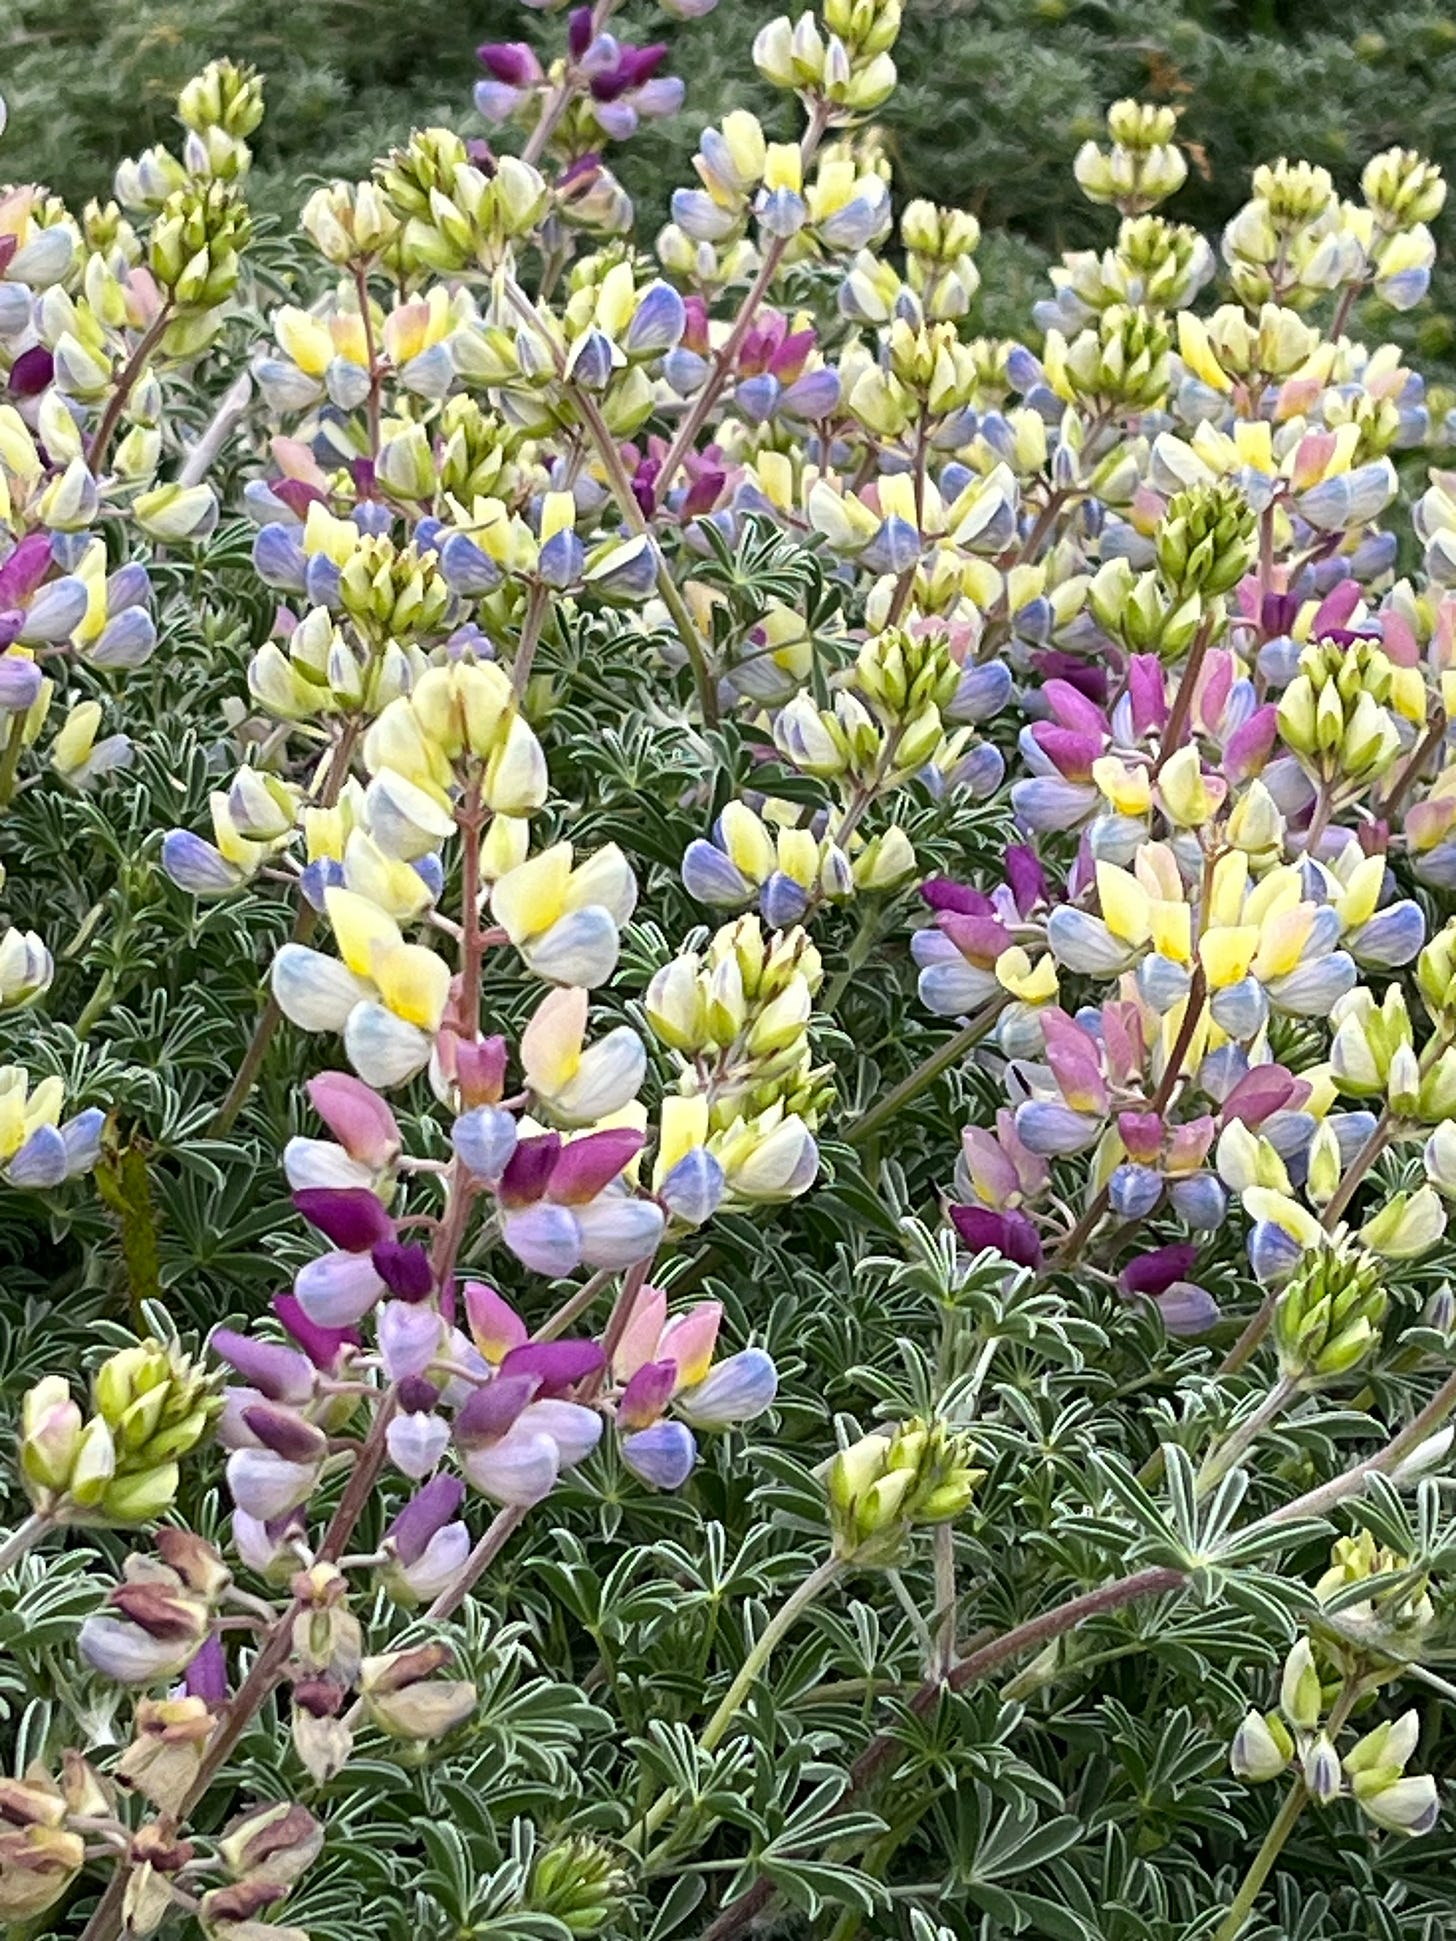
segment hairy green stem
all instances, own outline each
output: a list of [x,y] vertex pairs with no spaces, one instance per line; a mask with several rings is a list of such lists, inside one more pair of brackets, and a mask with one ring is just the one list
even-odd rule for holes
[[[1149,1567],[1077,1596],[995,1638],[961,1659],[944,1680],[926,1681],[909,1701],[910,1712],[920,1718],[933,1708],[942,1689],[962,1691],[1014,1655],[1049,1644],[1088,1620],[1149,1597],[1181,1589],[1187,1573],[1174,1567]],[[1239,1536],[1322,1515],[1362,1490],[1370,1475],[1393,1473],[1456,1410],[1456,1376],[1454,1372],[1444,1381],[1417,1415],[1375,1454],[1252,1523]],[[894,1767],[907,1750],[901,1731],[876,1734],[851,1768],[851,1783],[839,1804],[846,1806]],[[702,1941],[727,1941],[748,1926],[776,1895],[772,1883],[762,1880],[723,1910],[702,1936]]]
[[845,1132],[845,1142],[853,1147],[862,1146],[885,1124],[982,1040],[993,1027],[1009,1000],[1006,994],[998,994],[959,1031],[946,1041],[882,1099],[854,1121]]
[[0,1546],[0,1575],[4,1575],[53,1527],[54,1519],[41,1512],[35,1512],[21,1523]]
[[[805,1577],[775,1613],[749,1651],[726,1693],[699,1734],[698,1745],[703,1752],[713,1752],[729,1729],[780,1641],[844,1568],[843,1559],[831,1554]],[[671,1815],[679,1801],[677,1790],[669,1788],[660,1794],[625,1837],[627,1846],[645,1854],[647,1843]]]
[[1234,1901],[1211,1941],[1233,1941],[1243,1927],[1272,1868],[1301,1815],[1309,1796],[1302,1777],[1294,1782],[1256,1855],[1248,1868]]

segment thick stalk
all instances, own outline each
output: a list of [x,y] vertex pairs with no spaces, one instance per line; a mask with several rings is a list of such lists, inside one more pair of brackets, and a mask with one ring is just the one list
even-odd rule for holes
[[602,1336],[603,1365],[596,1375],[588,1377],[579,1387],[576,1399],[584,1404],[591,1405],[610,1373],[615,1355],[639,1297],[647,1282],[655,1256],[633,1264],[627,1271]]
[[1234,1941],[1242,1929],[1273,1866],[1302,1813],[1309,1796],[1302,1777],[1294,1782],[1241,1884],[1235,1899],[1211,1941]]
[[[1210,1941],[1235,1941],[1253,1910],[1260,1892],[1310,1797],[1303,1776],[1296,1778],[1265,1838],[1249,1867],[1232,1904]],[[1326,1728],[1332,1741],[1336,1738],[1358,1696],[1358,1687],[1345,1685],[1331,1710]]]
[[[784,1601],[755,1642],[725,1694],[698,1736],[700,1749],[709,1753],[719,1745],[781,1640],[844,1567],[842,1559],[833,1555],[824,1559]],[[626,1837],[626,1844],[640,1853],[645,1852],[648,1840],[660,1829],[678,1804],[679,1794],[670,1788],[658,1796]]]
[[[943,1690],[962,1691],[1015,1655],[1045,1645],[1083,1622],[1149,1596],[1165,1594],[1182,1586],[1185,1574],[1173,1568],[1151,1567],[1075,1597],[1002,1635],[959,1661],[945,1679],[926,1680],[908,1703],[912,1715],[922,1717],[933,1708]],[[907,1748],[899,1734],[882,1733],[873,1738],[851,1768],[851,1783],[840,1803],[844,1807],[896,1764]],[[723,1941],[742,1932],[775,1896],[773,1884],[762,1880],[723,1911],[704,1933],[701,1941]]]
[[[1171,1567],[1150,1567],[1076,1597],[992,1640],[960,1660],[945,1681],[926,1682],[909,1702],[912,1713],[921,1717],[933,1706],[943,1685],[959,1692],[1019,1652],[1044,1646],[1087,1620],[1150,1596],[1165,1594],[1182,1586],[1186,1574]],[[1377,1453],[1247,1526],[1240,1535],[1324,1515],[1341,1502],[1361,1491],[1370,1475],[1393,1473],[1456,1409],[1456,1375],[1445,1380],[1418,1414]],[[851,1783],[840,1803],[846,1805],[901,1758],[906,1748],[899,1734],[881,1733],[871,1740],[851,1770]],[[762,1880],[722,1912],[704,1934],[701,1941],[726,1941],[743,1930],[774,1898],[775,1888]]]
[[573,1295],[556,1310],[533,1332],[531,1339],[538,1342],[556,1339],[591,1307],[604,1287],[611,1281],[616,1269],[597,1269]]
[[136,384],[172,320],[173,308],[169,298],[139,341],[117,382],[86,454],[87,469],[94,475],[99,473],[123,410]]
[[1212,638],[1213,620],[1211,614],[1202,622],[1190,650],[1168,720],[1160,740],[1159,752],[1152,770],[1152,779],[1156,780],[1166,762],[1181,745],[1191,711],[1197,681]]
[[499,1510],[455,1578],[438,1595],[426,1613],[427,1620],[443,1621],[452,1617],[484,1571],[499,1553],[509,1538],[525,1520],[527,1510],[517,1505]]
[[1009,998],[999,994],[970,1019],[966,1025],[931,1054],[888,1094],[850,1125],[844,1135],[845,1142],[852,1147],[862,1146],[885,1124],[982,1040],[994,1026]]
[[8,1572],[53,1526],[53,1518],[36,1511],[21,1523],[0,1546],[0,1577]]
[[1267,1393],[1258,1407],[1210,1450],[1199,1470],[1195,1482],[1196,1495],[1201,1499],[1208,1495],[1262,1433],[1283,1411],[1298,1393],[1297,1383],[1281,1378]]
[[1431,755],[1442,747],[1448,724],[1444,711],[1438,706],[1429,727],[1379,805],[1379,815],[1388,821],[1394,816]]
[[[758,270],[727,338],[717,354],[708,376],[669,446],[655,484],[659,495],[665,495],[688,453],[694,448],[697,439],[736,364],[738,354],[778,270],[788,243],[788,238],[774,238],[765,251]],[[829,111],[826,103],[816,102],[801,142],[801,160],[806,165],[819,145],[828,126]]]
[[544,585],[538,583],[531,586],[512,669],[512,692],[518,704],[522,699],[528,684],[536,650],[549,606],[549,592]]

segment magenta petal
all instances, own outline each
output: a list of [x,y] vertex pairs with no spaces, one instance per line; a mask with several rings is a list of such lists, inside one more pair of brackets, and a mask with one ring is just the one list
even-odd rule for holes
[[1127,692],[1132,711],[1134,732],[1141,738],[1153,729],[1161,728],[1167,719],[1166,678],[1160,657],[1155,654],[1137,654],[1130,657],[1127,674]]
[[321,1430],[290,1409],[269,1403],[258,1403],[241,1411],[243,1420],[249,1430],[265,1448],[292,1464],[319,1463],[327,1452],[327,1438]]
[[552,1176],[562,1144],[559,1134],[547,1133],[519,1139],[499,1182],[498,1196],[507,1207],[528,1205],[542,1197]]
[[41,582],[50,568],[52,556],[49,534],[37,531],[20,540],[0,566],[0,609],[24,606]]
[[417,1562],[436,1533],[456,1516],[464,1497],[464,1485],[457,1477],[442,1473],[435,1476],[411,1498],[386,1531],[384,1541],[392,1546],[400,1562],[407,1567]]
[[464,1290],[467,1323],[475,1343],[488,1360],[498,1363],[508,1351],[525,1343],[528,1337],[527,1325],[513,1307],[494,1289],[480,1281],[468,1281]]
[[713,510],[726,482],[726,473],[715,469],[708,469],[701,472],[690,486],[684,498],[681,509],[681,515],[686,521],[699,517]]
[[353,1159],[368,1165],[384,1167],[400,1152],[402,1142],[392,1110],[381,1097],[352,1074],[332,1071],[316,1075],[305,1087],[315,1112]]
[[1057,1007],[1049,1005],[1040,1013],[1048,1063],[1067,1104],[1080,1112],[1105,1113],[1109,1102],[1108,1088],[1102,1074],[1098,1045],[1091,1034]]
[[1155,1298],[1164,1293],[1176,1282],[1184,1279],[1193,1267],[1198,1251],[1196,1245],[1189,1243],[1176,1243],[1133,1258],[1123,1268],[1119,1283],[1126,1292],[1142,1294]]
[[645,1142],[644,1134],[632,1128],[620,1128],[590,1134],[576,1139],[563,1147],[551,1174],[549,1192],[551,1200],[558,1204],[585,1204],[592,1200],[624,1170],[642,1149]]
[[355,1328],[329,1328],[316,1323],[309,1318],[294,1293],[283,1293],[274,1297],[272,1304],[274,1312],[282,1325],[303,1350],[315,1367],[325,1372],[334,1372],[344,1348],[360,1346],[360,1336]]
[[51,351],[42,345],[35,345],[20,354],[11,367],[9,385],[13,395],[21,397],[35,397],[48,388],[54,378],[54,359]]
[[1099,706],[1106,702],[1108,690],[1107,674],[1102,666],[1082,661],[1075,656],[1056,649],[1043,649],[1032,655],[1032,664],[1045,681],[1056,679],[1073,687],[1078,693]]
[[523,88],[532,85],[543,77],[540,65],[531,47],[521,42],[481,44],[476,50],[479,61],[495,79],[511,87]]
[[1298,1082],[1286,1068],[1278,1064],[1262,1064],[1254,1067],[1237,1083],[1224,1101],[1221,1115],[1225,1124],[1239,1119],[1251,1128],[1256,1128],[1275,1112],[1287,1107]]
[[536,1375],[524,1372],[512,1377],[500,1377],[475,1391],[456,1414],[454,1428],[456,1441],[465,1447],[500,1436],[510,1428],[537,1391],[539,1383]]
[[391,1237],[373,1246],[371,1257],[375,1269],[390,1291],[406,1301],[419,1301],[428,1296],[434,1289],[434,1277],[428,1253],[418,1244],[400,1243]]
[[626,1428],[642,1428],[659,1417],[673,1393],[677,1378],[677,1365],[675,1361],[667,1360],[647,1363],[637,1369],[625,1386],[619,1401],[618,1420]]
[[1046,681],[1042,690],[1043,696],[1057,723],[1064,729],[1076,731],[1101,743],[1109,734],[1109,725],[1103,710],[1076,686],[1067,681],[1054,678]]
[[1342,629],[1364,597],[1364,589],[1358,580],[1350,578],[1341,582],[1329,593],[1316,610],[1311,623],[1310,638],[1316,640],[1323,638],[1332,631]]
[[950,1216],[958,1234],[969,1250],[979,1252],[990,1248],[1019,1265],[1035,1268],[1041,1265],[1042,1249],[1036,1228],[1027,1216],[1017,1211],[995,1212],[985,1208],[957,1205],[950,1208]]
[[994,904],[986,893],[973,887],[959,884],[946,877],[927,878],[920,886],[920,895],[927,905],[938,913],[943,911],[969,916],[994,917]]
[[500,1380],[531,1377],[542,1395],[560,1394],[604,1367],[603,1351],[597,1342],[583,1340],[563,1340],[547,1342],[529,1342],[508,1352],[501,1364]]
[[229,1329],[216,1329],[210,1339],[210,1347],[249,1383],[271,1401],[300,1403],[309,1399],[313,1391],[313,1369],[306,1355],[278,1344],[261,1341]]
[[1039,904],[1050,900],[1049,888],[1045,874],[1034,850],[1025,844],[1013,844],[1008,847],[1005,857],[1006,878],[1019,914],[1023,916]]
[[312,1224],[321,1230],[334,1246],[353,1253],[364,1252],[384,1241],[393,1239],[394,1224],[376,1195],[367,1188],[341,1188],[322,1187],[301,1189],[292,1195],[295,1207]]
[[201,1698],[212,1708],[222,1708],[230,1696],[225,1655],[220,1636],[213,1631],[187,1666],[184,1679],[185,1690],[189,1696]]
[[1102,754],[1106,738],[1104,734],[1091,734],[1044,722],[1036,722],[1030,729],[1031,736],[1043,753],[1054,765],[1064,779],[1085,782],[1090,780],[1092,765]]
[[948,912],[939,917],[938,926],[968,961],[989,968],[1012,943],[1011,933],[995,917],[970,915]]
[[1277,737],[1277,707],[1270,703],[1255,709],[1249,717],[1229,735],[1225,745],[1222,767],[1227,778],[1235,783],[1248,779],[1262,770],[1272,753]]
[[1119,1134],[1130,1158],[1143,1165],[1154,1165],[1162,1149],[1164,1126],[1161,1116],[1155,1113],[1127,1111],[1119,1114],[1117,1120]]

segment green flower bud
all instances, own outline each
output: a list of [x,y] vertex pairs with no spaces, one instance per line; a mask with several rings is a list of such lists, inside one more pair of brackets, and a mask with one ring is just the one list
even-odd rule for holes
[[1309,1640],[1301,1637],[1287,1655],[1281,1678],[1280,1709],[1288,1725],[1298,1731],[1311,1732],[1317,1727],[1323,1712],[1323,1696],[1321,1682]]
[[1446,188],[1440,168],[1414,151],[1393,147],[1373,157],[1362,172],[1361,187],[1366,201],[1386,228],[1401,229],[1433,221],[1445,204]]
[[178,1482],[178,1460],[204,1440],[223,1405],[213,1377],[171,1345],[152,1340],[110,1356],[93,1377],[93,1401],[97,1414],[86,1435],[98,1424],[112,1446],[112,1465],[101,1490],[92,1489],[82,1498],[73,1475],[72,1495],[102,1521],[141,1522],[162,1514],[174,1498]]
[[367,265],[396,242],[401,228],[399,217],[387,202],[380,186],[372,182],[349,183],[337,180],[315,191],[305,203],[300,216],[301,226],[327,261],[337,265]]
[[913,1420],[891,1434],[871,1433],[841,1452],[826,1466],[826,1485],[832,1534],[837,1555],[867,1563],[893,1563],[915,1526],[949,1520],[965,1509],[985,1472],[971,1467],[972,1444],[942,1423]]
[[178,119],[188,128],[201,133],[216,127],[234,138],[246,137],[260,124],[264,113],[262,76],[250,65],[237,65],[228,59],[215,60],[184,86],[177,100]]
[[421,554],[413,544],[398,548],[387,535],[367,536],[362,539],[340,572],[340,597],[345,610],[371,639],[407,641],[425,639],[440,626],[451,605],[450,589],[436,568],[434,552]]
[[539,1854],[532,1869],[524,1906],[561,1922],[573,1936],[591,1936],[603,1931],[618,1910],[629,1888],[629,1877],[610,1848],[589,1836],[574,1836],[553,1843]]
[[1375,1347],[1387,1304],[1379,1261],[1362,1248],[1327,1244],[1306,1251],[1296,1272],[1279,1297],[1274,1313],[1273,1334],[1283,1379],[1312,1389],[1353,1369]]
[[1245,497],[1236,487],[1222,481],[1213,485],[1195,486],[1174,496],[1158,529],[1156,540],[1158,566],[1170,590],[1182,599],[1196,593],[1210,599],[1235,587],[1253,562],[1255,516]]

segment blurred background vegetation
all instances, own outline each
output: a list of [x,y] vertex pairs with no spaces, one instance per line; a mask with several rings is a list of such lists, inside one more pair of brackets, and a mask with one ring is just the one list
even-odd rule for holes
[[[1283,152],[1326,165],[1349,193],[1367,156],[1398,141],[1456,170],[1456,13],[1447,0],[1422,0],[1388,9],[1360,0],[909,0],[897,57],[903,82],[885,117],[901,191],[973,208],[987,229],[981,328],[1021,334],[1046,260],[1063,248],[1110,240],[1112,221],[1072,192],[1070,158],[1114,98],[1127,93],[1180,104],[1193,169],[1169,214],[1214,230],[1243,199],[1252,165]],[[47,181],[74,201],[105,190],[117,158],[173,132],[172,105],[180,84],[214,54],[253,61],[268,75],[269,114],[257,140],[256,204],[286,219],[318,176],[364,174],[372,157],[424,122],[484,133],[470,102],[478,41],[522,37],[554,52],[562,24],[507,0],[74,0],[4,0],[0,7],[0,80],[12,117],[0,154],[0,179]],[[724,0],[707,20],[680,26],[636,0],[625,16],[636,39],[667,38],[689,87],[685,114],[647,130],[617,155],[621,175],[645,212],[660,213],[673,186],[686,179],[699,128],[731,105],[749,105],[784,123],[790,109],[756,80],[747,53],[752,34],[785,0]],[[1456,366],[1456,222],[1449,204],[1436,233],[1444,248],[1430,300],[1393,330],[1426,369],[1449,379]],[[1363,328],[1374,337],[1392,321],[1364,307]]]

